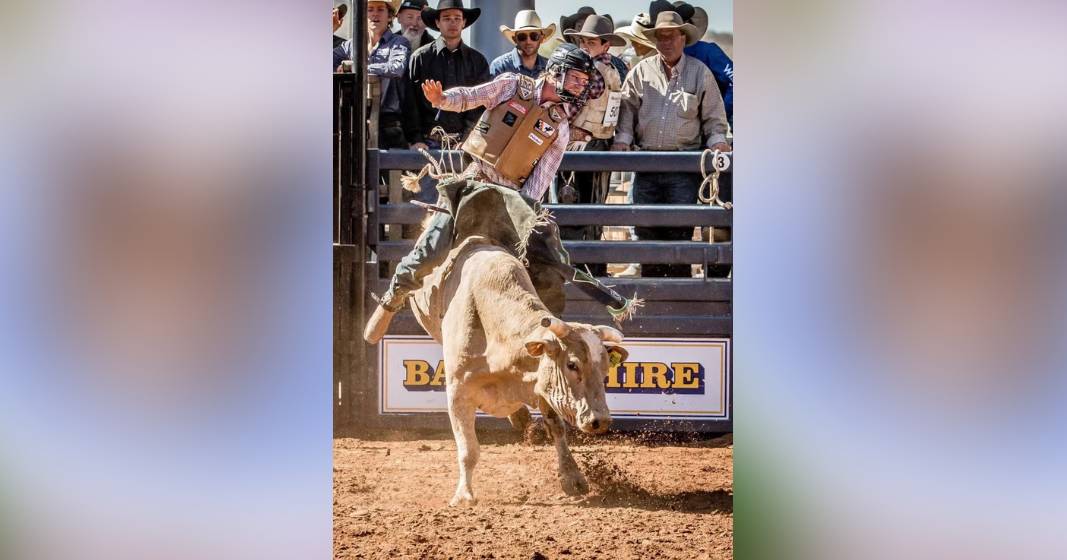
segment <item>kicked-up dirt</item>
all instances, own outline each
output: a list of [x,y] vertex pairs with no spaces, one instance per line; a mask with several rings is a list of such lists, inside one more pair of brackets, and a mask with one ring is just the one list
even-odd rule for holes
[[644,434],[571,438],[575,458],[591,484],[588,495],[568,498],[557,479],[556,452],[551,443],[538,444],[512,436],[480,433],[481,454],[472,485],[479,504],[469,508],[451,508],[447,505],[455,489],[458,470],[451,433],[409,434],[377,434],[371,439],[343,438],[334,440],[334,557],[351,558],[635,559],[732,558],[732,440],[730,435],[715,439]]

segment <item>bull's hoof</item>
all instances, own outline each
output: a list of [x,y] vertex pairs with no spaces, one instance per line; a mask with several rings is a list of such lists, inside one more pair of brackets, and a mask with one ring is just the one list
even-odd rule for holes
[[579,471],[572,475],[561,475],[560,478],[562,488],[565,494],[569,496],[575,496],[587,494],[589,491],[589,486],[587,480]]
[[477,500],[470,491],[459,491],[458,489],[456,493],[449,503],[449,507],[456,507],[473,506],[477,504]]

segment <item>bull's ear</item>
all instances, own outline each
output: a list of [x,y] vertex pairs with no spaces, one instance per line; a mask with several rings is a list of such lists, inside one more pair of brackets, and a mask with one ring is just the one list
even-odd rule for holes
[[627,350],[621,345],[611,342],[605,342],[604,345],[609,355],[609,359],[612,365],[616,366],[621,364],[627,360],[629,355]]
[[528,354],[535,357],[539,357],[546,353],[550,356],[556,356],[561,349],[558,340],[551,336],[543,333],[535,333],[533,337],[529,339],[525,342],[525,348]]

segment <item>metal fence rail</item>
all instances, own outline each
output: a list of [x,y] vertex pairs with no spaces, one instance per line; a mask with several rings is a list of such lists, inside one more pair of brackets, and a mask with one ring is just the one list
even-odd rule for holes
[[[700,172],[701,152],[655,152],[631,151],[629,152],[566,152],[559,170],[563,172],[574,171],[622,171],[645,172]],[[426,164],[425,158],[421,153],[411,150],[382,150],[379,154],[379,165],[380,169],[415,170]],[[428,152],[436,159],[442,155],[454,162],[460,162],[463,153],[459,151],[446,151],[432,150]]]

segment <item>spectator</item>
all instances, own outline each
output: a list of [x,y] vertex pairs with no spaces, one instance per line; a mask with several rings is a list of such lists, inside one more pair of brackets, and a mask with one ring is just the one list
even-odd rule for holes
[[[402,124],[402,113],[401,84],[411,45],[401,36],[393,33],[390,28],[400,0],[381,1],[372,0],[367,3],[367,29],[369,37],[368,43],[374,47],[368,52],[367,74],[379,77],[381,96],[379,119],[379,147],[384,149],[395,148],[404,148],[408,146]],[[342,61],[352,58],[352,40],[347,40],[341,46],[334,50],[334,64],[338,71],[343,71]]]
[[[726,116],[732,132],[733,80],[733,69],[732,60],[717,44],[700,40],[695,44],[685,48],[684,53],[702,61],[712,71],[723,99]],[[694,25],[698,31],[698,36],[703,37],[706,33],[708,25],[708,15],[701,7],[694,7],[682,1],[677,1],[672,4],[685,21]],[[719,198],[725,202],[732,202],[733,173],[724,173],[719,180]],[[709,234],[714,241],[722,242],[731,240],[731,230],[727,228],[710,228]],[[726,277],[731,269],[729,265],[709,265],[706,273],[708,277]]]
[[[590,99],[571,121],[571,140],[568,151],[609,151],[619,114],[622,84],[627,72],[626,64],[608,52],[610,47],[626,46],[625,40],[613,33],[613,24],[608,17],[590,14],[578,30],[568,30],[564,34],[569,40],[579,40],[581,50],[589,55],[598,71],[591,81]],[[610,183],[611,172],[573,172],[561,174],[560,180],[559,201],[565,203],[586,203],[601,204],[606,202]],[[560,227],[562,239],[581,240],[600,240],[602,227],[591,226]],[[594,276],[605,276],[607,272],[606,263],[585,265]]]
[[422,46],[430,43],[435,39],[427,30],[426,24],[421,17],[421,12],[428,8],[427,0],[403,0],[399,8],[397,18],[401,35],[410,42],[412,53]]
[[335,33],[342,27],[344,18],[348,10],[348,6],[342,3],[335,6],[332,11],[333,39],[333,49],[339,47],[346,40]]
[[[646,38],[655,41],[658,54],[640,61],[630,72],[623,85],[623,100],[613,150],[626,151],[632,144],[644,151],[681,151],[698,150],[705,146],[711,149],[730,150],[725,138],[728,128],[722,100],[709,69],[694,58],[684,54],[684,47],[695,43],[699,39],[695,25],[684,23],[678,13],[665,11],[658,14],[654,27],[643,32]],[[639,204],[695,204],[698,200],[698,191],[702,178],[699,173],[636,173],[634,181],[634,201]],[[685,240],[692,236],[693,228],[643,228],[636,228],[637,236],[644,240]],[[646,264],[642,268],[644,276],[688,277],[692,274],[690,265]]]
[[633,67],[636,63],[650,55],[656,54],[655,46],[654,42],[650,41],[643,35],[643,31],[651,27],[651,21],[646,13],[639,13],[633,19],[630,25],[618,27],[614,32],[630,42],[631,49],[624,51],[622,58],[627,62],[629,67]]
[[430,137],[432,130],[440,125],[447,134],[465,137],[477,122],[482,112],[480,107],[462,112],[456,112],[434,109],[424,95],[421,86],[426,80],[433,80],[442,84],[445,89],[479,85],[489,80],[488,62],[482,54],[463,43],[461,31],[475,22],[480,14],[480,8],[464,8],[462,0],[440,0],[437,9],[426,9],[421,12],[421,17],[429,28],[439,32],[440,36],[432,42],[419,48],[411,57],[408,68],[409,78],[405,84],[413,102],[411,114],[405,113],[405,131],[410,142],[417,148],[440,148],[439,139]]
[[[684,53],[701,61],[712,71],[722,97],[728,122],[732,125],[733,85],[733,63],[729,56],[715,43],[699,40],[694,44],[685,48]],[[708,25],[708,14],[703,8],[695,7],[683,1],[676,1],[672,5],[664,0],[655,0],[650,7],[651,18],[655,18],[659,11],[677,11],[685,23],[691,23],[697,28],[698,36],[702,38],[706,33]],[[656,13],[651,12],[656,9]]]
[[489,67],[490,76],[494,78],[499,75],[508,72],[519,73],[536,79],[545,70],[547,59],[537,53],[541,44],[554,34],[556,27],[554,23],[544,28],[539,17],[534,10],[521,10],[516,14],[514,30],[502,24],[499,31],[517,47],[493,60]]

